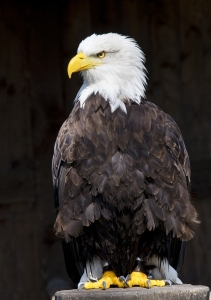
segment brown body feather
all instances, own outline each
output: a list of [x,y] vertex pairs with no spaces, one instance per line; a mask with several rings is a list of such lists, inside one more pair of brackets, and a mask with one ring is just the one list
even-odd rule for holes
[[[159,257],[170,256],[169,249],[160,250],[165,244],[186,241],[193,237],[193,228],[198,223],[196,210],[192,205],[189,198],[188,184],[190,180],[190,169],[188,156],[180,130],[172,118],[152,103],[144,101],[139,105],[132,102],[126,105],[127,115],[119,108],[111,114],[110,104],[98,94],[90,96],[86,101],[84,108],[80,108],[80,102],[76,103],[73,111],[60,130],[55,146],[53,161],[53,175],[56,204],[58,211],[55,227],[56,234],[67,242],[73,243],[75,266],[81,261],[82,265],[95,254],[99,255],[103,260],[108,262],[117,275],[126,275],[132,271],[137,256],[145,257],[157,252]],[[160,236],[164,241],[159,240]]]

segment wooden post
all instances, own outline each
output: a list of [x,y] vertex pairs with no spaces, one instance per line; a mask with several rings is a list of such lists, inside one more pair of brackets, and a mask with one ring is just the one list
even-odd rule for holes
[[139,300],[137,299],[146,300],[159,300],[157,299],[168,300],[190,299],[193,300],[209,300],[209,288],[205,286],[195,286],[187,284],[182,285],[174,285],[170,287],[154,287],[150,289],[141,288],[135,287],[130,289],[115,288],[111,288],[107,290],[99,290],[101,289],[93,290],[68,290],[60,291],[56,292],[55,296],[55,300],[74,300],[78,299],[83,300],[106,300],[110,299],[123,300]]

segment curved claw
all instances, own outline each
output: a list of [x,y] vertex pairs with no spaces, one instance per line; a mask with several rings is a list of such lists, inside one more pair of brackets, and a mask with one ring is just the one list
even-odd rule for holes
[[128,283],[129,280],[131,280],[131,276],[129,273],[126,277],[124,284],[125,282],[125,286],[129,288],[130,287]]
[[106,290],[106,282],[104,281],[102,282],[103,286],[103,290]]
[[82,283],[79,283],[78,286],[79,291],[80,290],[84,289],[84,285],[86,284]]
[[151,284],[149,278],[146,282],[148,286],[148,290],[149,289],[151,288]]
[[119,279],[120,282],[123,282],[125,287],[128,287],[128,285],[125,277],[124,276],[120,276]]
[[130,279],[131,281],[131,275],[129,273],[126,277],[126,281],[127,283]]
[[171,280],[164,280],[165,284],[165,286],[169,286],[169,287],[173,284]]
[[119,281],[124,282],[125,282],[126,278],[124,276],[120,276],[119,279]]
[[126,288],[130,287],[128,283],[129,280],[131,280],[131,276],[129,273],[126,277],[126,279],[124,276],[120,276],[119,278],[119,282],[120,281],[124,283],[124,287],[128,287]]

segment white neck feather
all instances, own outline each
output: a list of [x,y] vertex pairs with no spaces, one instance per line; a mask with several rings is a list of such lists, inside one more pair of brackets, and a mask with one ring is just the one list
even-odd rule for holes
[[[81,72],[84,80],[84,82],[75,99],[80,101],[80,106],[84,108],[85,101],[90,95],[99,93],[106,101],[108,101],[111,107],[111,111],[113,112],[119,107],[126,113],[126,107],[124,103],[126,100],[130,100],[140,104],[141,102],[141,98],[145,96],[146,76],[145,77],[144,57],[143,53],[134,40],[117,34],[108,34],[106,35],[98,36],[94,35],[86,39],[79,45],[78,52],[82,51],[88,55],[90,54],[88,50],[91,42],[93,43],[91,39],[97,37],[98,39],[103,41],[100,49],[108,52],[107,56],[104,64],[91,69],[85,70]],[[109,35],[109,42],[105,40]]]

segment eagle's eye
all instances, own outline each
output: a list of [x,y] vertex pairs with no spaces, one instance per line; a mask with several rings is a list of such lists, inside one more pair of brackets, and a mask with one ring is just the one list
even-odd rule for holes
[[97,54],[98,59],[99,58],[104,58],[106,56],[106,52],[104,51],[100,52]]

